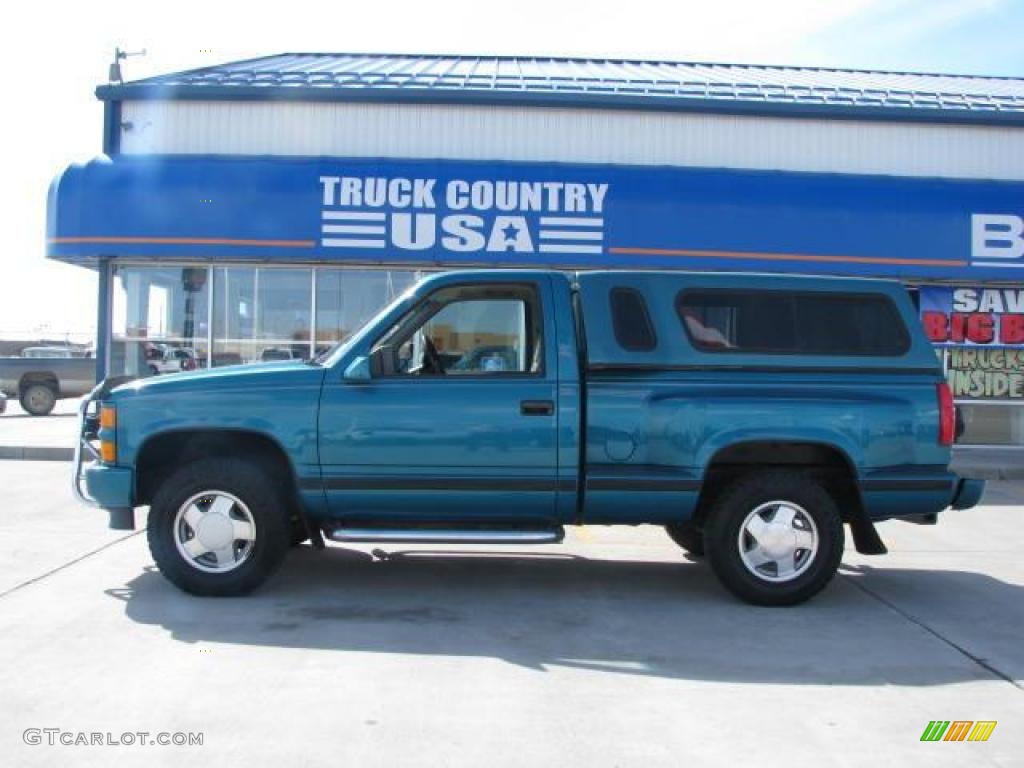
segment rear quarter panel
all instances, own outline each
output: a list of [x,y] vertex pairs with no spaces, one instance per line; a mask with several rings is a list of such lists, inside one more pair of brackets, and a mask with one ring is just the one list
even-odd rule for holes
[[[937,442],[938,408],[935,387],[942,379],[936,356],[919,329],[911,302],[901,286],[887,282],[771,276],[608,273],[581,276],[580,288],[588,345],[587,434],[585,457],[587,477],[584,517],[595,521],[662,522],[692,515],[707,468],[722,449],[750,441],[808,442],[830,446],[842,451],[859,483],[868,513],[876,518],[936,511],[949,504],[953,478],[948,472],[949,451]],[[690,345],[674,307],[677,293],[689,286],[871,292],[884,292],[896,305],[912,336],[909,351],[900,358],[760,355],[700,352]],[[645,296],[658,340],[655,350],[631,353],[618,346],[611,326],[608,297],[611,286],[633,286]]]

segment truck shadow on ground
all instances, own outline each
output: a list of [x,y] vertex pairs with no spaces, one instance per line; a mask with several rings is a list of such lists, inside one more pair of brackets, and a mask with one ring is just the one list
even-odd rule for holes
[[[765,683],[860,685],[934,685],[996,678],[854,583],[858,579],[871,580],[873,568],[851,567],[811,603],[788,609],[757,608],[737,602],[718,585],[708,566],[694,562],[649,562],[589,559],[570,554],[433,551],[390,552],[386,558],[334,546],[317,553],[307,546],[294,549],[280,574],[253,596],[234,599],[200,599],[179,592],[151,567],[123,587],[107,590],[109,596],[124,601],[127,617],[142,624],[162,626],[180,641],[396,654],[490,657],[539,671],[560,667],[679,679]],[[947,615],[969,607],[965,620],[978,613],[988,613],[984,633],[1005,634],[1008,646],[1024,632],[1024,589],[980,574],[950,571],[899,570],[886,574],[891,590],[945,596]],[[992,606],[1009,609],[993,622]]]

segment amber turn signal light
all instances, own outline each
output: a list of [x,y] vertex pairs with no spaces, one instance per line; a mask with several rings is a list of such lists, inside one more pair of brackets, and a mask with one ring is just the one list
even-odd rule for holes
[[114,442],[105,440],[100,442],[100,453],[102,461],[106,463],[114,463],[116,460],[116,446]]
[[113,406],[103,405],[100,411],[100,427],[106,429],[112,429],[116,427],[116,410]]

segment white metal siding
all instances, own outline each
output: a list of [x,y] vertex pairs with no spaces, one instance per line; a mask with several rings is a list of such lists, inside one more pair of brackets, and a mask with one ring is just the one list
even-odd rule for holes
[[124,103],[122,119],[131,126],[122,131],[122,151],[127,154],[309,155],[314,156],[473,159],[688,166],[959,178],[1024,180],[1024,129],[992,126],[732,116],[707,114],[485,106],[284,102],[141,101]]

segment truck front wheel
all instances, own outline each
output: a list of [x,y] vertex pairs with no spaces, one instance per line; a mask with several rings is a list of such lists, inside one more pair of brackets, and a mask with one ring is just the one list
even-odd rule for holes
[[231,596],[245,594],[263,583],[281,564],[289,545],[289,528],[285,502],[258,464],[237,459],[202,459],[183,466],[163,481],[153,498],[147,524],[147,537],[152,556],[165,577],[187,593],[208,596]]
[[770,606],[791,605],[805,601],[824,588],[837,571],[843,553],[844,531],[838,507],[826,490],[808,473],[797,471],[763,471],[743,475],[718,497],[709,512],[705,526],[705,541],[709,562],[723,585],[740,598],[753,604]]

